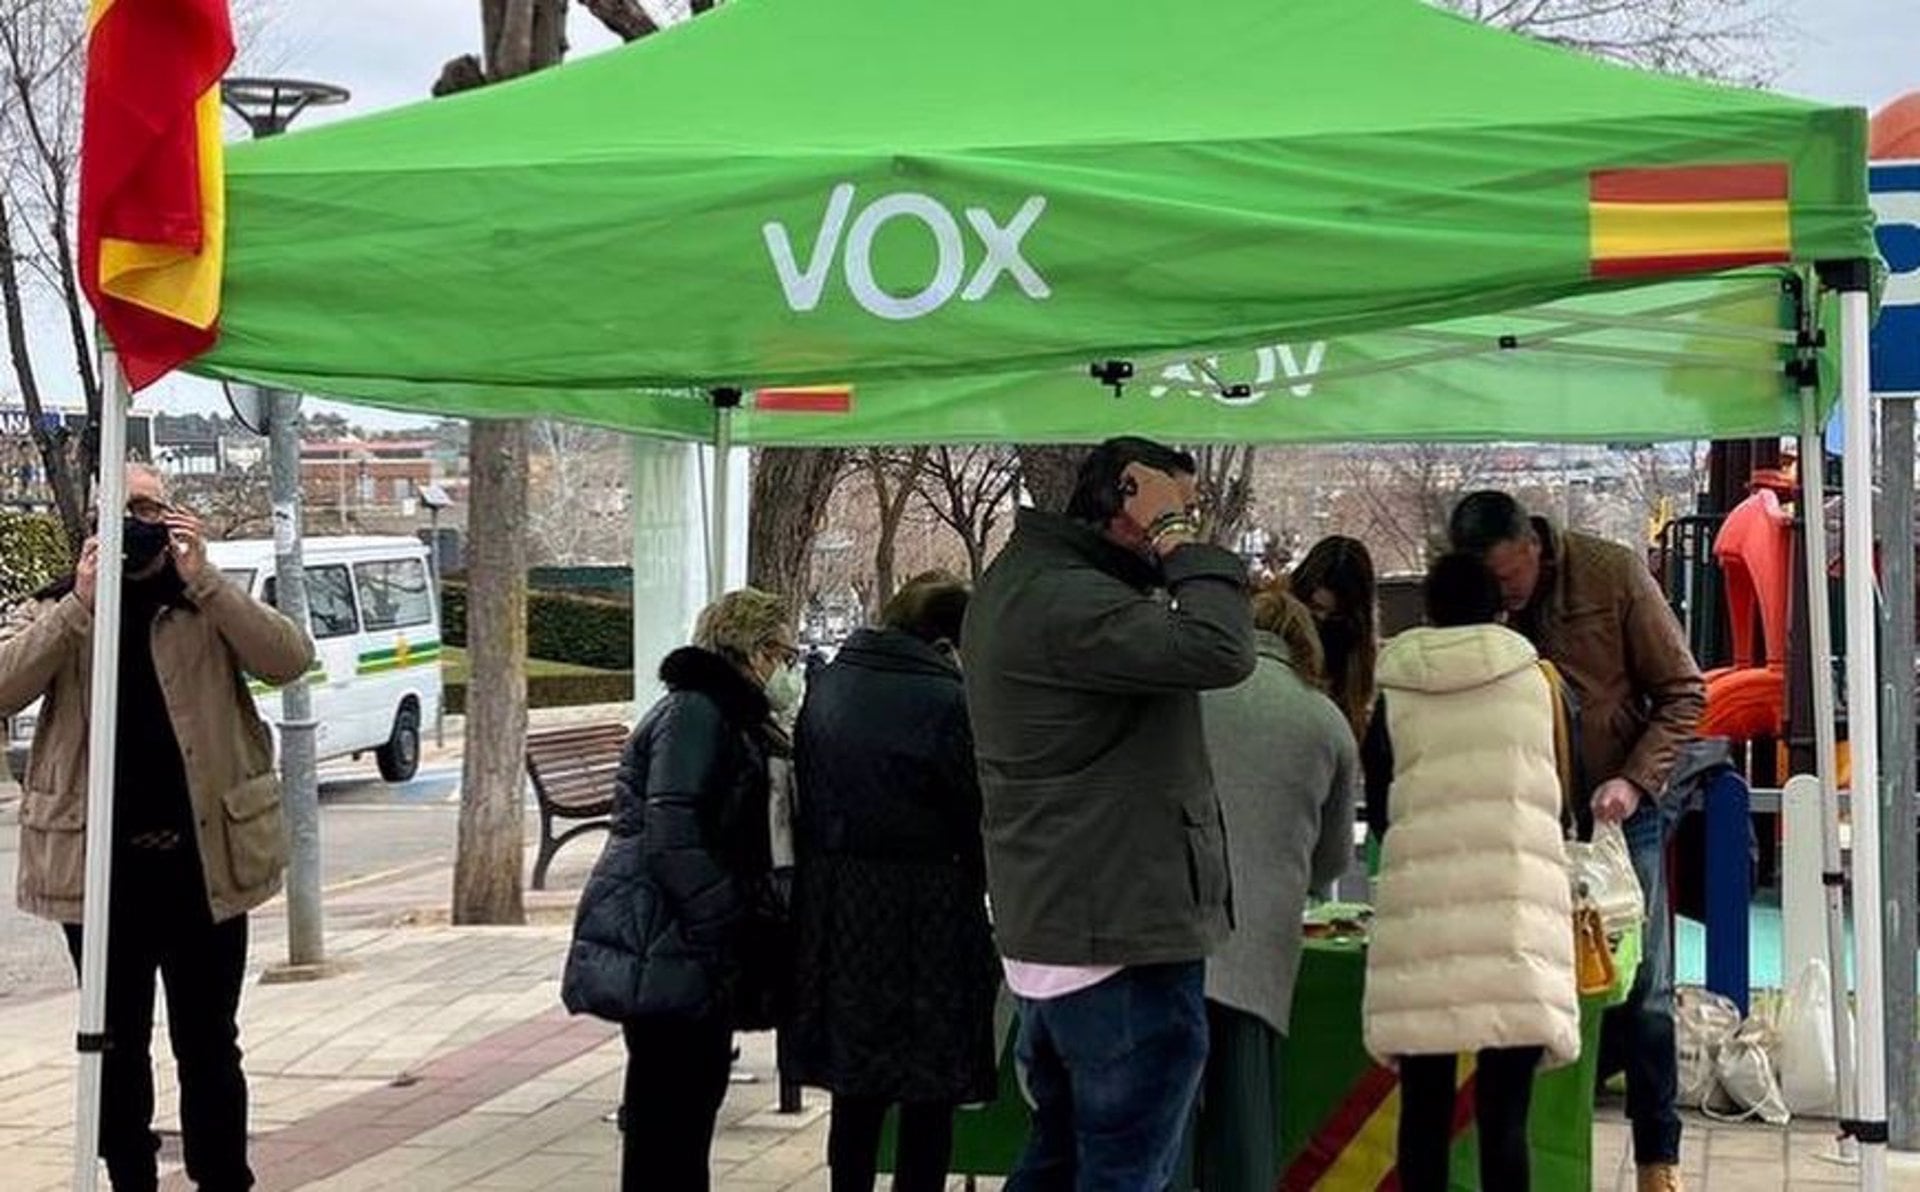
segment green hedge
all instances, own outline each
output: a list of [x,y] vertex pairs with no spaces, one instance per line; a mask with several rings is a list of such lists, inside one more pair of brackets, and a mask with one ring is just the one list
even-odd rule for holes
[[62,525],[56,517],[0,509],[0,605],[28,595],[65,573],[72,564]]
[[[563,707],[626,702],[633,700],[634,682],[632,671],[611,671],[601,673],[530,676],[528,682],[528,707],[533,708]],[[465,714],[467,683],[447,683],[442,691],[448,715]]]
[[[528,599],[528,656],[611,671],[629,671],[633,665],[633,624],[631,607],[623,603],[562,593],[530,592]],[[450,580],[442,584],[442,635],[448,645],[467,645],[467,584]]]

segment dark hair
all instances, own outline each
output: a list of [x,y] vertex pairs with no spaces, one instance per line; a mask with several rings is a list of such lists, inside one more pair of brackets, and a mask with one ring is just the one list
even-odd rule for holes
[[1483,557],[1495,547],[1504,543],[1524,541],[1534,534],[1533,524],[1525,509],[1509,494],[1491,489],[1470,493],[1456,505],[1449,520],[1448,533],[1452,550]]
[[1423,585],[1427,621],[1434,627],[1453,627],[1495,623],[1504,608],[1502,593],[1498,580],[1479,556],[1455,551],[1441,557],[1431,565]]
[[1325,589],[1334,597],[1335,608],[1329,620],[1338,624],[1321,627],[1327,684],[1331,696],[1346,715],[1357,737],[1363,741],[1375,698],[1374,674],[1378,651],[1376,570],[1366,545],[1353,537],[1334,535],[1318,541],[1289,574],[1287,584],[1293,595],[1312,609],[1314,592]]
[[947,572],[931,571],[911,578],[884,606],[881,613],[881,623],[885,628],[904,632],[930,644],[944,640],[957,647],[961,640],[962,626],[970,598],[970,590],[966,582]]
[[1127,468],[1137,463],[1171,475],[1197,475],[1199,465],[1191,454],[1139,437],[1121,437],[1108,440],[1091,451],[1081,465],[1066,514],[1073,519],[1103,528],[1122,512],[1126,498],[1121,485]]

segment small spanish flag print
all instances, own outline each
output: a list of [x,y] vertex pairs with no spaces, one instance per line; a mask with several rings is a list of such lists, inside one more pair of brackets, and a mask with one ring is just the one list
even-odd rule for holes
[[760,412],[790,414],[842,415],[851,413],[853,398],[852,385],[838,385],[768,388],[755,392],[754,409]]
[[1653,274],[1707,272],[1744,266],[1789,262],[1792,258],[1790,170],[1784,162],[1609,170],[1590,175],[1591,257],[1594,276],[1619,277]]

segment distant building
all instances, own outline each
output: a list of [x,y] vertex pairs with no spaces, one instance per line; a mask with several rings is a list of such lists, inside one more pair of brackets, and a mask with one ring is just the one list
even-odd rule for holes
[[464,490],[464,481],[451,476],[453,459],[441,443],[430,439],[341,439],[304,441],[301,450],[301,488],[311,517],[322,518],[328,510],[338,510],[342,517],[370,513],[412,515],[418,511],[418,490],[431,483]]
[[[39,451],[31,436],[32,425],[26,410],[21,406],[0,405],[0,506],[31,510],[49,510],[54,504]],[[153,417],[146,413],[129,413],[127,430],[129,458],[140,462],[153,460]],[[76,438],[86,433],[87,413],[70,407],[43,408],[44,421],[56,434]]]

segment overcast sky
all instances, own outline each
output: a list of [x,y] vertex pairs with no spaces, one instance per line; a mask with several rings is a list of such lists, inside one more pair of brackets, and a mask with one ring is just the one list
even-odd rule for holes
[[[260,53],[243,57],[240,68],[323,80],[349,87],[354,99],[347,107],[311,116],[307,124],[422,100],[446,59],[478,49],[478,4],[473,0],[263,0],[275,13]],[[1908,91],[1920,89],[1920,0],[1781,0],[1779,7],[1796,28],[1795,36],[1779,49],[1785,69],[1777,88],[1803,97],[1875,108]],[[156,394],[158,408],[209,409],[219,404],[216,390],[195,381],[164,384]],[[616,43],[592,18],[574,6],[571,33],[574,56],[601,51]],[[667,16],[684,9],[684,0],[642,0],[650,9]],[[355,419],[373,425],[391,425],[395,417],[372,411],[354,411]],[[46,352],[58,355],[58,336],[39,336]],[[47,388],[59,396],[63,387],[57,382]]]

